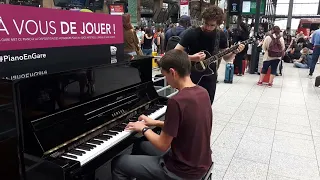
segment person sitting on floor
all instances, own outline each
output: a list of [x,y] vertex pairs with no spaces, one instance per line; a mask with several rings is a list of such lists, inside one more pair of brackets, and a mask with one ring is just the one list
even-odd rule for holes
[[[167,110],[165,114],[165,121],[153,120],[144,115],[140,115],[137,122],[132,122],[127,125],[126,129],[142,133],[148,141],[142,142],[148,144],[140,149],[148,155],[122,155],[115,158],[112,162],[112,174],[113,180],[125,180],[134,178],[146,180],[149,179],[166,180],[201,179],[207,172],[212,164],[210,142],[212,123],[212,111],[210,99],[207,91],[203,88],[193,83],[190,77],[191,69],[191,63],[186,52],[175,49],[167,52],[160,60],[159,66],[169,85],[179,90],[177,94],[169,99],[167,103]],[[160,136],[148,128],[148,126],[154,126],[163,127]]]
[[294,65],[292,66],[299,68],[306,68],[310,67],[308,65],[308,59],[309,49],[307,48],[303,48],[302,53],[302,54],[298,60],[294,60]]

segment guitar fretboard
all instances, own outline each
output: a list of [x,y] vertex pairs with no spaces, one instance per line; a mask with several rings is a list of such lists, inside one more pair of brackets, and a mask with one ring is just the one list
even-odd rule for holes
[[245,41],[240,43],[240,44],[238,44],[224,51],[220,52],[209,58],[203,61],[206,61],[203,63],[210,64],[226,55],[236,50],[239,46],[241,44],[246,45],[250,43],[251,43],[251,41],[253,40],[249,39]]

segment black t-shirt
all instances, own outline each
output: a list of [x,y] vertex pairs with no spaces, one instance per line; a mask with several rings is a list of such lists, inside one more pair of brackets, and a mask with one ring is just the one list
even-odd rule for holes
[[198,28],[191,28],[185,31],[183,36],[179,43],[181,46],[185,47],[187,52],[191,55],[192,55],[199,52],[203,50],[205,50],[211,53],[214,51],[214,48],[216,36],[217,31],[221,34],[220,35],[219,49],[223,49],[228,48],[228,42],[226,34],[222,31],[220,31],[216,30],[216,31],[210,33],[206,33],[202,31],[200,27],[196,27]]

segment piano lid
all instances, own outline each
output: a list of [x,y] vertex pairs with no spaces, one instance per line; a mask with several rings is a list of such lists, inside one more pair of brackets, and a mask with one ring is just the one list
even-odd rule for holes
[[[37,77],[21,80],[17,83],[20,91],[20,98],[23,122],[25,123],[25,143],[26,148],[32,146],[37,147],[37,142],[39,145],[36,154],[45,152],[104,123],[108,120],[107,116],[103,119],[99,118],[102,114],[110,116],[113,113],[118,113],[119,109],[123,111],[130,108],[128,102],[138,105],[143,102],[147,102],[158,96],[154,89],[150,94],[143,92],[139,94],[142,88],[144,92],[148,87],[153,87],[152,78],[151,57],[135,57],[133,60],[127,63],[114,66],[104,66],[63,73]],[[34,140],[32,136],[36,136],[36,141]],[[141,94],[146,95],[143,98]],[[28,153],[34,154],[32,151]]]

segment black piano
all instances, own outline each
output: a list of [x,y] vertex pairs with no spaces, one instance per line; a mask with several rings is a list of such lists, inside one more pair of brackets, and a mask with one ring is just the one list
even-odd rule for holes
[[[22,138],[23,164],[25,171],[25,180],[60,180],[93,179],[94,171],[126,149],[135,142],[137,134],[124,130],[127,123],[136,121],[139,115],[144,114],[155,119],[161,118],[166,110],[167,99],[158,95],[153,85],[151,58],[138,56],[133,58],[128,56],[124,62],[114,65],[105,65],[47,75],[12,81],[2,79],[12,90],[16,99],[16,113],[11,113],[12,119],[16,119],[19,132]],[[8,123],[14,121],[7,118]]]

